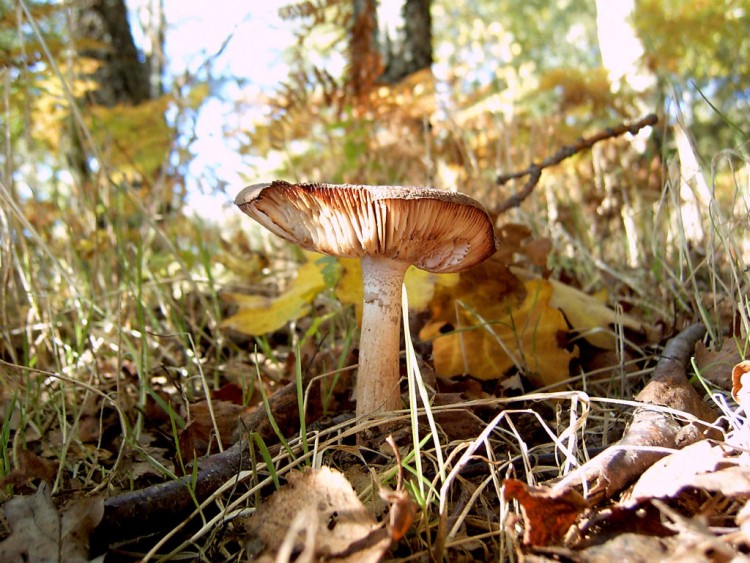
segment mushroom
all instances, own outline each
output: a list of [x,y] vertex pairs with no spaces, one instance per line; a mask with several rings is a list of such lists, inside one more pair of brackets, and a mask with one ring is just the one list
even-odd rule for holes
[[356,391],[356,417],[401,408],[399,356],[402,283],[409,265],[434,273],[460,272],[480,263],[495,253],[496,245],[492,221],[482,206],[467,195],[432,188],[418,187],[314,184],[293,184],[281,181],[248,186],[239,193],[235,201],[242,211],[275,234],[306,249],[338,257],[357,257],[361,259],[364,288],[364,297]]

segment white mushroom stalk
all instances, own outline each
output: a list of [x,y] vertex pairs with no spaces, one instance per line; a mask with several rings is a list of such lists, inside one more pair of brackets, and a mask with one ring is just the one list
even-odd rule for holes
[[402,302],[402,285],[405,273],[410,265],[385,258],[365,256],[361,261],[364,289],[363,309],[359,353],[359,366],[356,388],[356,412],[357,418],[373,412],[398,410],[402,407],[399,387],[400,371],[400,326]]
[[358,417],[401,408],[399,357],[401,306],[401,288],[406,270],[411,265],[433,273],[459,272],[478,264],[494,253],[496,246],[492,221],[478,202],[462,194],[429,188],[413,187],[316,184],[294,184],[276,181],[247,187],[237,196],[235,203],[247,214],[277,235],[306,249],[338,257],[357,257],[361,259],[364,285],[364,299],[356,393]]

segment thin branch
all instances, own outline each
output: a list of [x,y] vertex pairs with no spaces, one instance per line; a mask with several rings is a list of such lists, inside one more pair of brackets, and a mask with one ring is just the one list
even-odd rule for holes
[[527,182],[519,192],[511,196],[495,210],[498,214],[518,206],[529,196],[539,180],[544,169],[553,166],[574,155],[590,148],[599,141],[615,138],[627,133],[634,135],[644,127],[653,125],[658,122],[658,117],[654,114],[650,114],[631,124],[623,123],[615,127],[605,129],[589,137],[578,139],[574,144],[564,146],[554,154],[539,163],[533,163],[523,170],[498,176],[496,180],[497,185],[503,185],[511,180],[528,176]]
[[[94,531],[92,545],[94,552],[103,551],[111,543],[156,533],[175,525],[195,509],[195,500],[201,502],[209,497],[219,486],[233,478],[243,469],[248,469],[251,461],[247,451],[248,443],[242,439],[223,452],[198,459],[198,469],[195,475],[188,475],[177,480],[161,483],[108,498],[105,502],[103,519]],[[270,411],[283,432],[291,434],[294,428],[299,429],[299,414],[297,410],[297,395],[296,382],[291,382],[268,399]],[[262,404],[241,417],[240,430],[244,433],[257,432],[268,445],[275,441],[275,433],[270,424],[268,413]],[[304,389],[313,379],[312,375],[304,375],[302,383]]]

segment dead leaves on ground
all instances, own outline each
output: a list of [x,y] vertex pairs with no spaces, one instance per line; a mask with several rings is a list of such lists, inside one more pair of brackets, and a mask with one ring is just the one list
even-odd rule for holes
[[104,511],[104,500],[100,497],[80,497],[59,511],[53,504],[48,486],[42,485],[34,495],[18,496],[7,501],[1,508],[11,530],[10,536],[0,543],[0,561],[51,561],[82,562],[89,561],[89,536],[101,519]]
[[516,500],[520,505],[525,524],[524,531],[524,544],[535,546],[546,546],[558,543],[588,505],[585,499],[579,494],[573,490],[557,491],[548,488],[536,487],[531,487],[520,481],[513,479],[506,479],[503,486],[506,500]]
[[[737,413],[725,438],[709,425],[718,417],[698,396],[688,382],[687,367],[705,332],[703,325],[692,325],[668,342],[648,384],[636,399],[644,406],[638,408],[623,438],[569,474],[546,485],[535,487],[510,479],[503,484],[506,498],[519,501],[523,518],[523,542],[531,551],[553,545],[555,552],[582,561],[616,560],[625,554],[637,561],[678,560],[688,554],[701,560],[729,560],[750,550],[750,537],[742,527],[748,522],[746,504],[750,495],[750,468],[748,422],[743,412]],[[587,502],[583,502],[578,492],[583,490]],[[740,365],[734,372],[744,374],[744,368]],[[723,535],[721,530],[738,530]]]
[[[741,453],[736,448],[703,440],[665,457],[643,473],[628,493],[618,502],[593,509],[573,489],[544,486],[532,487],[516,480],[505,480],[504,487],[506,498],[519,501],[523,518],[523,542],[531,549],[555,545],[557,552],[581,561],[616,560],[631,552],[634,561],[676,560],[688,553],[702,560],[727,560],[740,556],[750,545],[750,535],[742,526],[747,524],[747,504],[750,497],[750,467],[746,453]],[[740,527],[740,532],[722,537],[716,530],[730,529],[733,525]]]
[[391,544],[391,538],[384,526],[378,523],[361,502],[344,475],[334,469],[323,467],[289,474],[287,484],[268,498],[247,521],[247,550],[251,557],[266,556],[266,560],[287,561],[292,553],[297,554],[297,561],[326,561],[378,562]]
[[[571,339],[579,334],[590,345],[607,350],[615,349],[614,326],[622,326],[633,331],[641,331],[641,323],[636,319],[608,307],[602,298],[592,296],[560,282],[539,278],[525,271],[508,268],[516,256],[522,256],[527,264],[540,267],[545,264],[550,242],[543,239],[533,240],[527,227],[510,224],[500,230],[501,245],[499,251],[482,265],[460,274],[436,275],[411,267],[407,272],[405,280],[410,309],[429,312],[429,320],[419,333],[421,339],[433,343],[435,373],[444,378],[465,374],[484,380],[505,378],[510,370],[514,370],[526,376],[537,387],[559,383],[570,376],[570,362],[579,356],[579,347]],[[223,326],[251,335],[259,335],[277,330],[311,311],[313,300],[322,290],[333,287],[340,303],[354,305],[358,320],[361,316],[362,277],[359,259],[333,259],[306,252],[307,259],[287,287],[275,296],[227,294],[226,298],[238,305],[238,311],[223,321]]]

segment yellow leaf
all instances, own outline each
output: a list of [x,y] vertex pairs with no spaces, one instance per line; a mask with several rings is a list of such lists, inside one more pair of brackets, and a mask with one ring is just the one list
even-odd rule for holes
[[[606,305],[606,293],[601,293],[593,296],[555,280],[549,280],[553,287],[553,294],[550,302],[551,306],[559,308],[564,314],[572,329],[581,334],[588,343],[599,348],[610,350],[615,349],[616,339],[611,327],[618,324],[635,331],[643,331],[643,325],[637,318],[626,314],[619,314],[614,310]],[[513,273],[517,275],[522,279],[536,279],[536,275],[520,268],[512,268]]]
[[616,343],[615,335],[609,327],[619,323],[625,327],[637,331],[643,330],[642,323],[634,317],[623,313],[619,314],[608,306],[600,299],[557,281],[549,280],[553,287],[553,294],[549,304],[562,310],[573,329],[581,333],[587,342],[599,348],[610,350],[615,349]]
[[[524,283],[525,295],[520,301],[516,294],[500,294],[501,298],[495,301],[487,300],[476,307],[459,306],[457,323],[452,324],[455,330],[445,334],[440,333],[448,326],[445,320],[429,323],[420,334],[420,338],[433,340],[433,353],[436,373],[443,378],[466,373],[481,379],[501,379],[511,367],[517,366],[537,386],[553,384],[569,377],[569,362],[579,354],[576,348],[570,351],[562,347],[558,339],[558,334],[568,332],[567,324],[561,312],[549,304],[554,287],[548,282],[541,279]],[[460,304],[471,300],[471,295],[457,295]],[[484,286],[492,286],[489,281]]]
[[[404,282],[407,289],[407,296],[410,310],[419,311],[427,309],[435,292],[435,286],[452,287],[458,283],[459,274],[434,274],[419,269],[412,266],[407,270]],[[360,260],[356,258],[339,258],[338,261],[341,265],[343,270],[335,289],[337,297],[342,304],[351,304],[355,306],[357,321],[361,324],[363,295],[363,286],[361,264]]]
[[318,294],[329,285],[324,276],[324,271],[329,267],[325,260],[311,258],[298,269],[297,276],[290,284],[286,291],[277,297],[271,297],[230,293],[225,296],[238,305],[239,309],[235,314],[222,321],[222,327],[230,328],[249,335],[260,335],[278,330],[284,326],[290,321],[300,318],[309,312],[312,302]]

